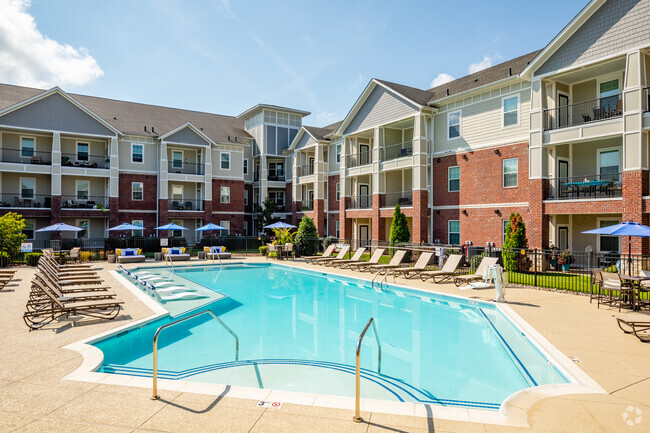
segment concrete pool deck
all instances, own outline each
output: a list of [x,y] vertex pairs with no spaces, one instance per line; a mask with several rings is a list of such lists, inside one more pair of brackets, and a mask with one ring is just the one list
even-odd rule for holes
[[[123,314],[113,321],[79,320],[60,320],[42,330],[29,332],[22,319],[33,269],[21,268],[12,282],[0,294],[0,431],[150,431],[288,432],[295,431],[429,432],[594,431],[647,431],[650,419],[650,346],[619,330],[613,317],[618,315],[618,309],[590,304],[587,296],[520,288],[509,288],[506,297],[509,306],[564,354],[581,360],[576,365],[602,386],[608,394],[581,394],[550,397],[536,403],[528,413],[529,429],[440,419],[369,412],[361,413],[366,422],[355,425],[351,420],[354,411],[285,403],[280,409],[258,408],[256,401],[223,396],[204,395],[178,391],[161,391],[162,400],[149,400],[150,389],[61,379],[81,366],[82,357],[77,353],[61,347],[152,315],[152,311],[142,300],[116,280],[110,271],[116,268],[113,264],[97,263],[99,273],[125,303]],[[398,279],[398,284],[454,295],[486,300],[494,297],[494,289],[462,291],[449,283],[436,285],[413,280]],[[624,311],[619,315],[648,321],[650,314]],[[292,265],[313,269],[318,268],[295,260]],[[360,274],[336,269],[337,273],[358,276]],[[206,265],[209,261],[194,261],[187,264]],[[267,261],[259,258],[247,258],[251,262]],[[138,266],[161,265],[153,261]]]

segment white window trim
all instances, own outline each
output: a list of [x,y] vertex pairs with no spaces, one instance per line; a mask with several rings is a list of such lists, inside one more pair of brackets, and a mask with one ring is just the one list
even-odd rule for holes
[[220,225],[226,229],[228,234],[226,235],[230,236],[231,234],[230,221],[228,220],[223,220],[222,222],[221,220],[219,225]]
[[[132,193],[132,201],[143,201],[144,195],[144,186],[143,182],[133,182],[131,183],[132,185],[131,189]],[[141,194],[142,192],[142,198],[140,199],[135,199],[134,196],[134,185],[136,184],[140,184],[142,185],[142,189]]]
[[243,158],[242,163],[242,170],[244,175],[248,175],[249,170],[248,169],[250,164],[248,158]]
[[[447,113],[447,122],[446,126],[447,132],[447,140],[449,141],[456,140],[462,138],[462,109],[456,109],[458,110],[454,110]],[[459,121],[458,125],[459,129],[459,135],[456,137],[450,137],[450,126],[449,122],[451,115],[457,113],[458,113],[459,117]]]
[[618,172],[621,173],[622,171],[622,147],[620,147],[614,146],[616,147],[601,148],[596,150],[597,152],[596,159],[597,157],[597,175],[600,175],[601,163],[601,159],[600,157],[601,153],[613,151],[618,151],[619,157],[619,162],[618,164],[619,168]]
[[[220,203],[225,204],[229,204],[230,202],[230,192],[231,190],[229,186],[220,186]],[[227,198],[228,196],[228,201],[223,201],[223,199],[225,196],[223,193],[223,189],[226,188],[228,189],[228,193]]]
[[36,235],[35,234],[37,229],[36,228],[36,223],[35,219],[27,218],[25,220],[25,229],[27,226],[27,222],[30,221],[32,222],[32,227],[33,237],[29,238],[25,238],[31,240],[33,240],[34,239]]
[[[91,196],[90,191],[90,181],[88,180],[75,180],[75,200],[89,200],[90,196]],[[79,199],[78,196],[79,188],[79,184],[83,182],[86,182],[88,186],[87,193],[88,199]]]
[[[595,228],[600,228],[601,221],[617,221],[618,225],[622,222],[620,217],[599,217],[596,219],[597,223],[597,227]],[[601,236],[603,235],[597,234],[597,252],[599,253],[603,253],[608,252],[610,251],[601,251],[600,247],[601,243]],[[619,249],[618,253],[622,253],[622,239],[619,235]],[[608,236],[610,235],[605,235]]]
[[[141,143],[131,143],[131,156],[130,154],[131,163],[138,164],[144,164],[145,162],[145,145]],[[133,157],[134,153],[133,149],[135,145],[143,147],[142,148],[142,162],[134,161]]]
[[[518,188],[518,157],[513,157],[515,158],[507,158],[502,160],[502,187],[507,189]],[[516,184],[513,186],[505,186],[505,163],[506,161],[510,161],[513,160],[517,161],[517,169],[515,173],[516,179]]]
[[336,143],[336,155],[335,159],[336,163],[340,163],[342,152],[342,143],[338,143],[337,145]]
[[[448,240],[447,238],[448,244],[451,244],[450,237],[452,233],[450,229],[451,222],[455,222],[457,221],[459,224],[459,230],[457,233],[459,236],[459,244],[460,242],[460,220],[452,220],[448,220]],[[453,233],[456,234],[456,232]]]
[[180,184],[173,184],[171,185],[170,198],[174,201],[175,199],[173,198],[174,194],[174,187],[180,187],[181,195],[181,201],[184,200],[184,185]]
[[[501,128],[506,129],[520,126],[521,118],[520,95],[521,94],[517,93],[513,95],[509,95],[502,97],[501,102]],[[510,125],[505,126],[505,101],[516,97],[517,101],[517,110],[516,108],[517,116],[517,123]]]
[[248,204],[248,191],[246,188],[244,191],[244,205],[247,206]]
[[[178,168],[182,169],[184,166],[184,151],[179,149],[171,149],[172,163],[172,168]],[[174,153],[176,152],[180,152],[181,156],[181,161],[180,159],[181,164],[180,167],[176,167],[174,164]]]
[[335,233],[337,238],[341,237],[340,236],[340,221],[336,221],[336,226]]
[[623,94],[623,88],[622,90],[624,73],[625,72],[621,71],[619,72],[613,72],[608,74],[602,75],[597,77],[596,81],[597,81],[595,90],[596,94],[594,99],[600,99],[600,87],[601,83],[602,83],[618,79],[618,88],[619,94]]
[[336,184],[335,191],[335,195],[336,201],[340,201],[340,182],[337,182]]
[[[36,195],[36,178],[26,177],[20,177],[19,180],[19,195],[21,200],[25,199],[34,199]],[[34,190],[33,197],[23,197],[22,194],[22,186],[23,180],[33,180],[34,186]]]
[[83,141],[79,140],[75,142],[75,150],[76,148],[75,156],[75,160],[78,161],[82,161],[78,159],[79,152],[79,144],[86,144],[88,147],[88,158],[85,162],[90,162],[91,147],[91,143],[88,141]]
[[[231,152],[220,151],[219,156],[219,169],[221,170],[230,171],[232,166],[232,163]],[[229,155],[228,156],[228,168],[223,168],[222,163],[223,161],[221,156],[225,154]]]
[[248,235],[248,221],[244,220],[243,225],[243,235],[246,236]]
[[[447,180],[448,192],[459,192],[460,190],[460,166],[452,166],[448,167],[448,175]],[[458,179],[459,183],[459,187],[458,190],[450,190],[450,180],[453,180],[450,178],[450,174],[451,168],[458,168],[459,170],[459,175]]]
[[90,229],[90,219],[76,219],[75,222],[75,227],[80,228],[80,222],[85,221],[88,223],[88,224],[85,236],[81,237],[78,234],[77,237],[79,239],[89,239]]
[[506,228],[510,221],[509,219],[505,219],[503,220],[502,221],[502,246],[505,241],[506,229]]
[[23,146],[23,140],[24,138],[31,139],[33,140],[34,146],[33,151],[36,152],[36,137],[34,136],[25,135],[21,135],[19,136],[20,144],[20,152],[19,157],[22,158],[32,158],[30,157],[24,157],[22,156]]
[[[143,220],[132,220],[131,224],[134,225],[138,225],[135,223],[139,222],[141,227],[144,227]],[[132,236],[136,236],[135,233],[136,230],[132,230]],[[143,230],[139,230],[137,231],[141,231],[143,232]],[[142,235],[143,237],[144,233],[142,233],[141,237]]]

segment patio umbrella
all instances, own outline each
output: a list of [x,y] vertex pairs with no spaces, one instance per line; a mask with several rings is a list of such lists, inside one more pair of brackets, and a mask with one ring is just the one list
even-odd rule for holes
[[262,228],[268,228],[272,229],[276,228],[280,229],[285,228],[296,228],[296,226],[282,222],[276,222],[276,223],[265,226]]
[[195,230],[196,231],[204,231],[221,230],[225,230],[226,228],[215,224],[213,223],[209,223]]
[[581,232],[584,234],[599,234],[615,236],[628,236],[628,272],[630,272],[632,260],[631,257],[631,237],[650,237],[650,227],[632,221],[628,221],[620,224],[605,227]]
[[107,229],[109,231],[133,230],[143,230],[146,228],[139,226],[138,226],[128,223],[123,223],[123,224]]
[[155,230],[189,230],[186,228],[173,223],[171,223],[166,225],[157,227],[156,226]]
[[56,232],[71,231],[75,232],[82,231],[82,229],[80,228],[63,223],[57,223],[50,226],[49,226],[36,230],[36,232]]

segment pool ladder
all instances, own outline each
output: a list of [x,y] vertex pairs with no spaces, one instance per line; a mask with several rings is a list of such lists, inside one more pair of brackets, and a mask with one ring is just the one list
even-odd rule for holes
[[352,420],[357,423],[364,422],[360,415],[360,354],[362,341],[367,331],[371,325],[376,339],[378,350],[378,374],[381,374],[381,345],[374,318],[370,318],[362,332],[358,338],[356,352],[356,388],[355,411],[355,415]]
[[238,361],[239,357],[239,339],[236,333],[223,322],[219,317],[209,310],[205,310],[167,324],[159,327],[155,333],[153,340],[153,389],[151,399],[156,400],[160,398],[157,391],[157,372],[158,368],[157,355],[157,346],[160,333],[165,329],[188,320],[205,314],[209,314],[214,319],[227,331],[232,335],[235,340],[236,345],[235,352],[235,360]]
[[[382,287],[383,289],[383,285],[387,278],[389,274],[390,270],[386,270],[386,271],[385,275],[384,273],[382,279],[378,282],[380,290]],[[374,288],[374,284],[377,277],[381,275],[382,270],[379,270],[373,277],[371,283],[371,287]],[[394,280],[395,282],[395,277]]]

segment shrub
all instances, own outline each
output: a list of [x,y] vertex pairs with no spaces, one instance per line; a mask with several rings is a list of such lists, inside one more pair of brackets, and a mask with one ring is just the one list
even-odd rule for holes
[[315,225],[313,219],[306,216],[301,220],[295,239],[295,243],[300,249],[300,255],[314,255],[318,250],[319,241]]
[[265,256],[267,255],[267,251],[268,247],[265,245],[261,246],[259,248],[260,255]]
[[25,253],[24,258],[25,256],[25,261],[28,266],[36,266],[38,261],[43,253],[31,252],[33,253]]
[[271,251],[273,252],[269,252],[268,255],[269,258],[275,258],[279,257],[279,253],[276,251]]
[[13,259],[17,257],[20,251],[20,246],[27,236],[21,232],[25,227],[25,222],[22,215],[12,212],[8,212],[8,213],[0,217],[0,251],[6,253],[7,259]]
[[324,239],[323,238],[322,244],[323,250],[327,249],[330,245],[337,242],[338,240],[337,238],[330,236],[329,236]]
[[83,262],[92,260],[94,255],[94,253],[90,251],[81,251],[79,257],[80,261],[84,261]]
[[473,256],[470,261],[470,265],[473,270],[477,269],[479,265],[483,258],[488,256],[488,254],[486,253],[481,253]]
[[520,256],[519,250],[528,248],[528,241],[526,235],[526,228],[520,213],[513,213],[506,228],[505,239],[502,253],[505,270],[510,271],[527,270],[529,260],[524,256]]
[[[391,225],[389,239],[389,245],[391,246],[390,253],[391,257],[394,251],[392,247],[396,244],[408,242],[411,236],[408,227],[408,223],[405,215],[402,213],[399,205],[396,205],[395,208]],[[406,257],[407,261],[411,258]]]

